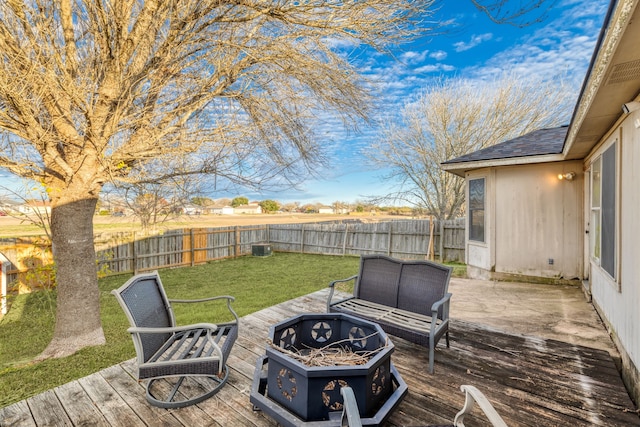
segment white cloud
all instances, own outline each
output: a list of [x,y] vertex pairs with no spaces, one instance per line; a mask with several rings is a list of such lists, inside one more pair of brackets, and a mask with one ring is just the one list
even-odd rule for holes
[[400,57],[400,60],[407,64],[415,64],[424,61],[429,51],[425,50],[421,52],[413,51],[404,52]]
[[442,50],[438,50],[438,51],[431,52],[429,55],[429,57],[438,61],[441,61],[445,59],[448,55],[448,53]]
[[455,70],[455,67],[445,64],[439,63],[437,64],[431,64],[416,68],[414,71],[420,74],[426,73],[445,72],[450,72]]
[[479,45],[484,42],[491,40],[493,37],[493,33],[486,33],[478,35],[473,35],[467,43],[462,41],[454,43],[454,47],[456,52],[461,52],[469,50]]

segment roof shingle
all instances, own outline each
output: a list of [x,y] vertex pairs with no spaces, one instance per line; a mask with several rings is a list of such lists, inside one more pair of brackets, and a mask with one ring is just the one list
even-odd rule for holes
[[511,158],[561,153],[563,148],[566,135],[568,130],[568,125],[555,128],[537,130],[521,136],[477,151],[444,162],[441,164],[446,164]]

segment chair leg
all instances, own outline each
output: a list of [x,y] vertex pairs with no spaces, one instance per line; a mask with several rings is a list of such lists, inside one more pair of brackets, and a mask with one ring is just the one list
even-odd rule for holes
[[450,348],[449,333],[448,329],[445,334],[446,343],[446,347],[449,348]]
[[[172,386],[164,384],[164,385],[171,390],[163,391],[163,384],[157,383],[166,380],[163,378],[152,379],[147,382],[147,400],[151,405],[168,409],[172,409],[184,407],[199,403],[211,397],[219,391],[227,381],[229,373],[228,367],[225,365],[223,369],[223,376],[219,377],[215,375],[211,376],[185,376],[177,378],[176,382]],[[181,388],[187,378],[198,380],[198,389],[206,388],[204,392],[195,393],[195,396],[187,391],[184,387],[181,391]],[[155,389],[161,389],[156,392],[153,385],[158,385]],[[176,400],[176,398],[182,398],[185,400]],[[206,385],[200,384],[206,381]]]

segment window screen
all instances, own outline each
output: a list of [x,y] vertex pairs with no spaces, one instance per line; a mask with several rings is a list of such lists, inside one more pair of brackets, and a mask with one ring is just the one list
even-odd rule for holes
[[469,199],[468,203],[469,209],[469,240],[484,242],[485,240],[485,178],[473,179],[469,181]]
[[616,226],[616,143],[615,143],[605,151],[602,157],[601,207],[601,267],[615,278]]

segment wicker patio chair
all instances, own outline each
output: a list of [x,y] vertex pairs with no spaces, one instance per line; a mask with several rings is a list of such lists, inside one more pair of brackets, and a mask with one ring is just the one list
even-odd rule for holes
[[[137,372],[139,381],[146,380],[147,399],[150,404],[164,408],[178,408],[198,403],[214,395],[226,383],[228,376],[228,368],[226,362],[232,347],[237,338],[239,318],[230,305],[234,298],[230,296],[219,296],[194,300],[182,300],[168,299],[157,272],[134,276],[118,289],[112,291],[126,314],[131,326],[128,330],[132,337],[137,356]],[[235,320],[221,324],[202,323],[182,326],[176,326],[171,303],[187,303],[208,301],[219,300],[225,301],[228,309]]]
[[[463,407],[456,415],[452,424],[436,425],[429,425],[423,427],[465,427],[464,422],[464,417],[472,412],[475,403],[477,404],[488,420],[493,427],[507,427],[507,425],[483,393],[474,386],[470,385],[461,385],[461,389],[465,394],[465,402]],[[342,387],[341,394],[344,400],[343,411],[341,422],[341,426],[346,427],[361,427],[362,425],[358,412],[358,409],[354,394],[349,387]]]

